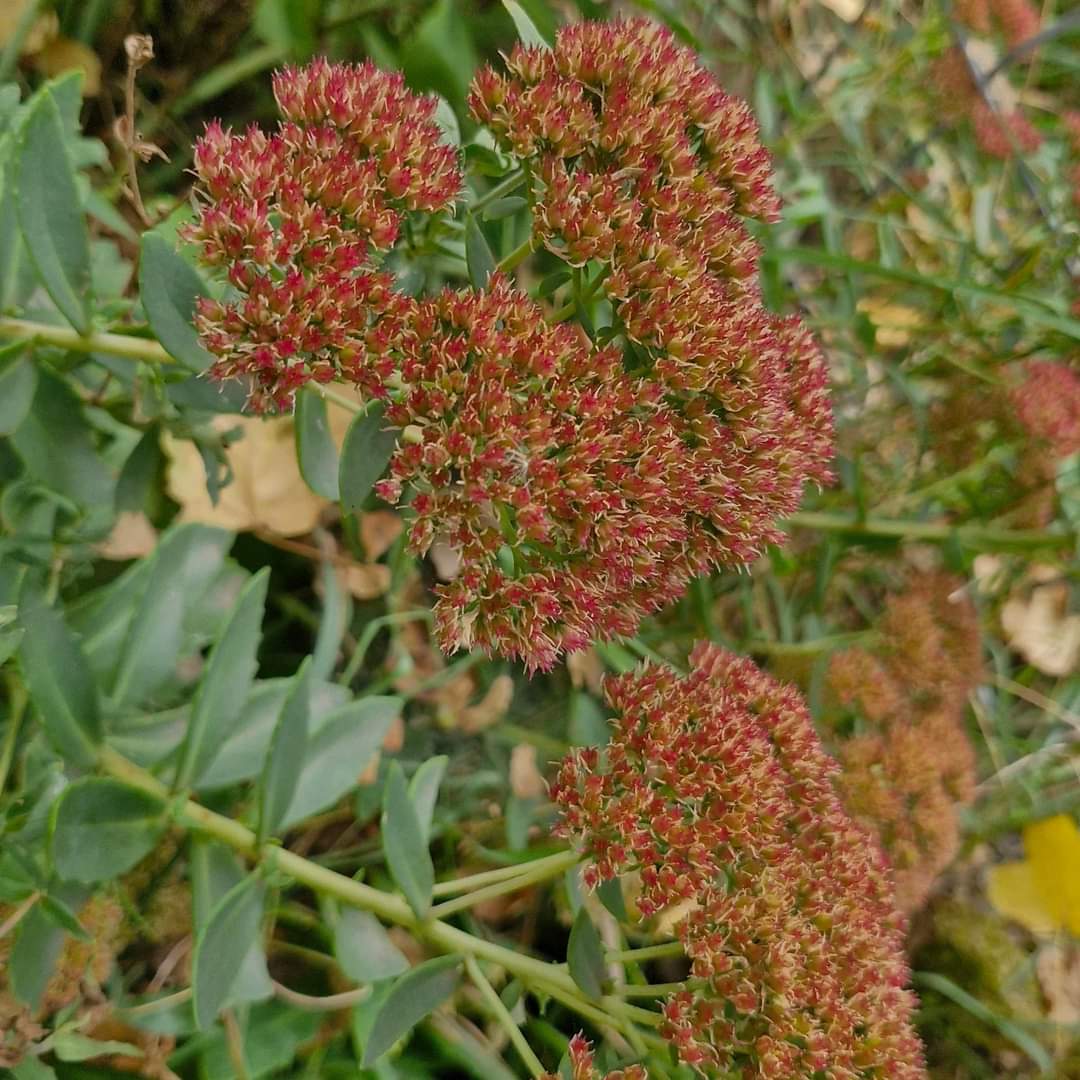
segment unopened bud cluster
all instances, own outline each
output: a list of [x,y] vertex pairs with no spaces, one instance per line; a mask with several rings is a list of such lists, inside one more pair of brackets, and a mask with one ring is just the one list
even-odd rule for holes
[[606,694],[617,715],[608,747],[576,749],[564,761],[551,795],[561,811],[560,832],[579,844],[591,859],[586,875],[590,884],[636,870],[641,880],[638,908],[645,917],[679,904],[690,908],[677,930],[702,989],[683,989],[665,1001],[663,1032],[686,1064],[753,1077],[813,1076],[923,1078],[922,1050],[910,1023],[915,998],[905,989],[904,920],[895,907],[890,870],[875,840],[843,810],[832,783],[838,766],[821,748],[806,706],[796,691],[773,680],[748,661],[705,643],[692,652],[689,676],[654,666],[609,682]]

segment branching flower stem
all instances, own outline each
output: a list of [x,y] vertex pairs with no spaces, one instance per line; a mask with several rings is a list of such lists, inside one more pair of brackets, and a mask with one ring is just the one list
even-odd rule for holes
[[[371,912],[385,922],[400,925],[437,950],[499,965],[526,984],[555,997],[581,1015],[602,1023],[639,1023],[653,1028],[660,1023],[660,1014],[628,1004],[615,997],[605,997],[599,1007],[587,1001],[568,973],[555,965],[476,936],[429,915],[426,919],[418,919],[404,898],[365,885],[273,844],[259,845],[255,833],[241,823],[218,814],[188,799],[175,806],[176,823],[220,842],[252,860],[257,865],[270,867],[315,891],[347,905]],[[168,788],[153,775],[107,747],[99,752],[99,766],[104,772],[166,803],[172,799]],[[520,877],[530,876],[533,884],[561,873],[579,857],[568,851],[559,857],[536,861],[547,863],[541,875],[536,865]]]
[[[533,873],[542,872],[545,878],[573,866],[580,858],[571,851],[561,851],[552,855],[537,859],[438,883],[434,886],[433,895],[437,897],[473,891],[517,879],[522,875],[529,875],[531,880],[540,880],[544,878],[532,878]],[[520,883],[515,880],[512,889],[521,887]]]
[[482,902],[551,878],[574,866],[581,859],[577,852],[570,850],[518,867],[519,873],[478,888],[474,888],[462,895],[434,907],[430,913],[433,918],[439,919]]
[[522,1033],[520,1028],[473,956],[465,956],[465,966],[468,976],[480,992],[488,1011],[498,1022],[504,1030],[533,1077],[538,1079],[546,1074],[546,1070]]

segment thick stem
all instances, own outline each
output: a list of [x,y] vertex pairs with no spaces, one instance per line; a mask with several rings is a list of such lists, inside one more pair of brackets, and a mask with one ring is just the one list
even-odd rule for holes
[[546,1070],[528,1043],[516,1022],[492,985],[483,973],[479,965],[473,957],[466,955],[465,964],[466,970],[471,980],[480,992],[490,1013],[504,1030],[534,1078],[539,1078],[546,1075]]
[[497,270],[504,272],[508,272],[514,269],[530,255],[533,251],[533,241],[531,236],[497,263]]
[[552,878],[569,869],[580,861],[580,856],[571,850],[538,860],[524,868],[519,874],[467,892],[463,895],[435,906],[430,913],[433,918],[444,918],[451,914],[488,900]]
[[468,206],[471,213],[475,213],[497,200],[514,192],[526,179],[524,171],[518,171],[509,175]]
[[568,852],[559,852],[553,855],[522,863],[501,867],[460,878],[452,879],[438,883],[434,886],[433,893],[436,897],[468,892],[497,883],[503,882],[534,870],[543,864],[559,863],[567,857]]
[[1070,547],[1076,542],[1075,534],[1042,530],[1009,530],[987,526],[873,518],[858,519],[847,515],[827,512],[798,512],[785,519],[788,525],[826,532],[842,532],[869,537],[903,539],[942,542],[955,539],[968,548],[979,550],[1055,547]]

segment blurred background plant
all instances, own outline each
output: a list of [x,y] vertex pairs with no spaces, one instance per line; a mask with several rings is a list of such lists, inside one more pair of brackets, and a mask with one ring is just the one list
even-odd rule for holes
[[[349,437],[352,402],[303,395],[295,417],[246,418],[240,397],[195,377],[207,359],[184,320],[204,282],[172,252],[176,230],[190,214],[192,145],[212,116],[238,129],[275,118],[270,70],[322,54],[403,71],[411,88],[441,95],[440,124],[487,183],[471,244],[459,223],[411,231],[393,269],[409,292],[468,281],[477,259],[510,256],[528,233],[528,206],[496,191],[509,163],[464,105],[474,69],[512,47],[522,26],[501,3],[472,0],[67,0],[10,0],[0,11],[0,120],[0,484],[0,645],[5,691],[0,714],[0,953],[8,982],[0,994],[0,1058],[18,1077],[183,1076],[511,1077],[520,1066],[479,989],[450,987],[394,1051],[361,1068],[377,1009],[354,993],[373,973],[396,975],[426,955],[406,932],[379,935],[345,908],[273,879],[221,1023],[196,1033],[186,1003],[194,943],[220,898],[242,886],[241,862],[134,809],[103,845],[135,856],[86,871],[98,888],[49,879],[40,856],[49,828],[78,866],[80,836],[49,825],[49,809],[75,775],[52,747],[80,728],[61,714],[98,685],[118,749],[145,768],[176,752],[203,698],[234,710],[203,733],[218,753],[187,750],[189,777],[212,810],[247,807],[282,704],[309,677],[313,739],[323,740],[295,804],[281,810],[284,848],[346,875],[388,881],[378,817],[391,760],[439,795],[428,830],[438,872],[483,872],[548,855],[553,817],[544,781],[567,748],[606,739],[600,679],[652,656],[681,663],[695,639],[719,642],[802,687],[824,739],[845,767],[838,785],[850,811],[876,830],[897,867],[931,1073],[943,1077],[1080,1077],[1080,743],[1080,320],[1079,11],[1066,7],[976,3],[520,0],[532,28],[547,40],[565,22],[641,12],[668,24],[758,116],[785,204],[779,223],[758,229],[766,301],[779,311],[799,305],[829,356],[839,442],[838,481],[789,519],[789,539],[744,573],[705,577],[631,639],[599,645],[528,681],[515,666],[468,652],[445,658],[430,640],[432,587],[458,573],[455,551],[437,542],[423,561],[407,554],[400,515],[366,488],[338,484],[369,447]],[[612,923],[574,876],[495,895],[468,911],[469,927],[519,952],[560,955],[583,904],[606,933]],[[99,348],[69,330],[47,273],[70,279],[76,256],[28,251],[17,224],[44,213],[57,236],[77,203],[90,222],[85,261]],[[555,996],[543,1012],[524,1012],[515,980],[494,972],[503,1003],[553,1070],[581,1021]],[[49,181],[64,169],[25,103],[49,79],[75,178],[70,191]],[[26,579],[65,614],[16,620],[14,602]],[[527,263],[517,279],[543,300],[571,289]],[[206,650],[229,629],[236,654],[224,680]],[[34,719],[53,682],[61,689],[48,741]],[[657,958],[653,981],[682,978],[679,959]],[[65,622],[87,657],[88,672],[69,662]],[[86,281],[74,281],[73,313],[88,318]],[[153,58],[130,55],[130,34],[152,38]],[[599,1049],[605,1068],[620,1061],[618,1035]]]

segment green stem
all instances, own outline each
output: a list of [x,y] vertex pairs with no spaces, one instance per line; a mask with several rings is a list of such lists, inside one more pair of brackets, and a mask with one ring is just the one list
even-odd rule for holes
[[531,235],[525,241],[499,261],[497,265],[497,269],[502,272],[508,272],[514,269],[530,255],[533,251],[533,241]]
[[610,963],[636,963],[653,959],[684,956],[685,952],[681,943],[677,941],[620,951],[608,952],[605,957],[606,961]]
[[28,701],[28,695],[20,680],[8,679],[10,709],[2,747],[0,751],[0,794],[2,794],[10,771],[22,718]]
[[879,636],[875,631],[864,630],[855,632],[834,634],[799,642],[784,642],[760,640],[751,640],[745,643],[746,651],[757,654],[770,655],[812,655],[830,650],[873,641]]
[[40,14],[43,4],[43,0],[33,0],[24,9],[16,24],[14,31],[8,39],[0,56],[0,83],[5,82],[10,78],[18,62],[23,46]]
[[444,918],[454,913],[490,899],[512,892],[557,876],[578,863],[581,857],[577,852],[570,850],[536,861],[521,873],[504,880],[471,890],[464,895],[435,906],[430,913],[432,918]]
[[979,550],[1056,547],[1070,547],[1076,542],[1075,533],[1040,530],[1008,530],[988,526],[874,518],[859,519],[845,514],[825,512],[798,512],[785,519],[788,525],[820,531],[848,533],[865,537],[920,540],[931,542],[945,542],[954,539],[967,547]]
[[509,175],[481,196],[469,206],[469,212],[475,213],[499,199],[512,193],[525,181],[525,174],[521,170]]
[[473,957],[466,955],[465,962],[466,972],[481,994],[490,1012],[507,1034],[532,1076],[538,1080],[546,1074],[545,1068],[526,1040],[522,1032],[496,991]]
[[437,897],[472,891],[493,884],[503,882],[534,870],[543,864],[559,862],[561,867],[569,852],[559,852],[552,855],[463,877],[440,882],[434,886],[433,895]]
[[[102,353],[130,360],[163,365],[172,365],[176,363],[172,356],[155,340],[122,334],[103,332],[95,332],[84,336],[69,328],[12,318],[2,318],[0,322],[0,338],[27,338],[36,344],[46,344],[82,353]],[[308,384],[325,399],[353,413],[364,411],[364,406],[338,393],[328,386],[312,381]]]

